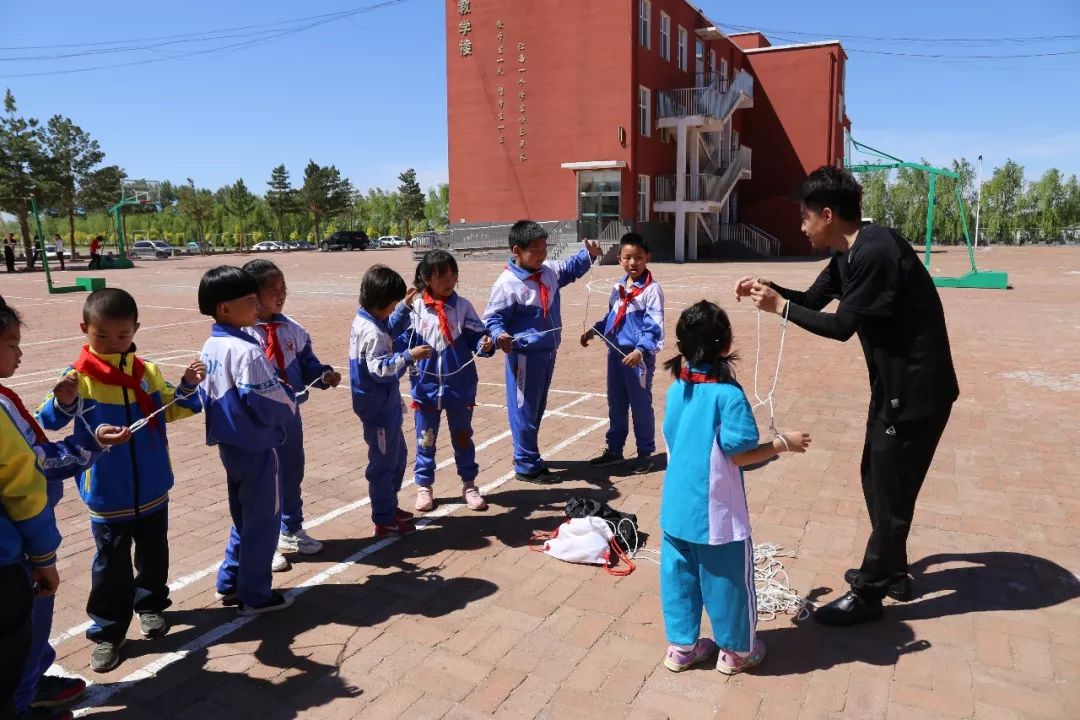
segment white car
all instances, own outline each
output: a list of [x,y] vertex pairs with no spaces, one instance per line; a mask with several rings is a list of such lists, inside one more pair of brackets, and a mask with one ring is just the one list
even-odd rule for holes
[[133,243],[127,250],[127,254],[130,258],[143,259],[166,259],[172,257],[174,253],[174,248],[163,241],[153,241],[143,240]]
[[381,236],[378,241],[380,247],[406,247],[407,245],[406,241],[399,236]]
[[277,241],[264,241],[253,245],[252,250],[256,252],[263,252],[278,251],[286,249],[286,247]]

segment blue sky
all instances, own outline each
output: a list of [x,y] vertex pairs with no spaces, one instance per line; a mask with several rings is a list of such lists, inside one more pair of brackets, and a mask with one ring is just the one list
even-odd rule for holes
[[[273,166],[284,162],[297,179],[308,159],[335,164],[360,188],[396,186],[398,172],[412,166],[424,187],[446,179],[445,71],[442,0],[408,0],[262,44],[215,55],[176,57],[200,46],[182,42],[155,50],[59,60],[0,60],[0,86],[13,90],[22,113],[45,119],[55,113],[66,114],[99,140],[110,161],[122,165],[131,176],[181,181],[190,175],[198,184],[216,188],[239,177],[261,193]],[[1080,37],[1056,41],[967,47],[842,38],[849,52],[847,104],[855,138],[904,158],[944,163],[955,157],[984,155],[987,171],[1011,157],[1025,166],[1030,180],[1051,166],[1080,174]],[[717,23],[815,36],[976,38],[1080,34],[1080,4],[1073,0],[1029,0],[1022,4],[1000,0],[908,0],[897,2],[775,0],[743,4],[703,0],[696,3]],[[205,31],[358,8],[374,0],[332,0],[304,3],[275,0],[190,1],[145,4],[51,0],[48,14],[42,14],[40,0],[1,0],[0,5],[0,59],[65,50],[16,50],[12,47],[89,43]],[[859,49],[892,52],[988,54],[1054,52],[1072,53],[1052,57],[941,62],[861,53]],[[161,58],[161,62],[75,74],[25,77],[13,75]]]

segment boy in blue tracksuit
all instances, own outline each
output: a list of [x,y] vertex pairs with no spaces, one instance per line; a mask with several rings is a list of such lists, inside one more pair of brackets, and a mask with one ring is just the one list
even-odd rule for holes
[[610,297],[608,314],[582,335],[581,342],[584,347],[599,334],[607,346],[607,392],[610,423],[606,438],[607,446],[604,453],[590,461],[591,466],[599,467],[623,463],[623,447],[628,435],[628,414],[632,411],[638,458],[634,473],[646,473],[652,469],[652,454],[655,450],[655,422],[652,401],[652,387],[656,355],[663,348],[664,332],[664,294],[647,267],[650,257],[647,244],[638,233],[628,233],[620,239],[619,262],[626,275],[614,288]]
[[243,269],[255,277],[258,284],[259,323],[244,330],[257,339],[266,357],[277,371],[279,380],[294,391],[297,405],[295,420],[286,428],[285,442],[278,450],[282,506],[280,534],[272,567],[275,571],[287,569],[289,564],[281,554],[315,555],[323,549],[322,543],[308,535],[303,526],[301,486],[304,474],[305,461],[303,428],[299,405],[308,399],[308,386],[324,389],[338,386],[342,377],[331,366],[321,363],[312,350],[311,339],[304,327],[282,313],[287,295],[284,273],[272,262],[261,258],[246,263]]
[[507,355],[505,372],[508,414],[513,438],[515,471],[517,480],[538,483],[555,483],[561,480],[548,471],[538,449],[539,426],[544,413],[561,335],[560,289],[588,273],[594,259],[602,254],[598,242],[587,240],[583,249],[558,265],[544,264],[547,257],[547,233],[537,222],[522,220],[511,226],[509,244],[512,254],[506,269],[496,280],[483,318],[489,334]]
[[[201,411],[196,387],[205,374],[198,359],[188,367],[178,388],[165,382],[157,366],[138,357],[133,340],[138,328],[138,307],[133,297],[123,289],[109,288],[92,292],[84,303],[81,327],[88,340],[74,364],[63,370],[61,382],[38,409],[38,416],[45,429],[58,430],[74,420],[75,437],[88,436],[84,443],[91,443],[92,429],[104,424],[128,427],[145,420],[163,406],[168,408],[135,434],[125,450],[107,454],[78,479],[78,491],[90,511],[91,527],[96,546],[87,612],[93,622],[86,635],[95,645],[91,658],[91,668],[102,673],[118,666],[133,612],[138,614],[143,637],[156,638],[168,633],[164,611],[171,603],[168,597],[168,493],[174,483],[164,425]],[[134,545],[134,574],[131,564]]]
[[474,482],[479,472],[475,457],[472,422],[478,383],[475,357],[491,357],[494,347],[482,322],[469,301],[456,293],[458,266],[453,256],[445,250],[437,249],[425,254],[417,267],[414,284],[419,294],[412,302],[413,331],[404,335],[408,346],[429,345],[435,351],[431,358],[419,361],[410,375],[412,406],[415,412],[415,428],[417,441],[414,477],[417,487],[415,510],[426,513],[434,508],[433,491],[436,445],[441,415],[445,411],[457,468],[463,484],[462,493],[468,507],[473,510],[485,510],[487,505]]
[[388,266],[374,265],[366,272],[362,280],[357,314],[350,329],[349,350],[350,377],[353,409],[362,422],[364,438],[368,446],[368,462],[365,475],[368,481],[375,535],[379,537],[408,535],[415,532],[412,513],[399,509],[397,497],[404,477],[407,455],[403,431],[403,405],[399,384],[401,376],[419,360],[432,357],[431,346],[420,346],[395,353],[394,340],[411,326],[409,306],[416,292],[407,290],[403,278]]
[[216,319],[201,354],[208,375],[200,387],[206,421],[206,444],[217,447],[226,473],[230,511],[234,523],[217,577],[217,595],[224,605],[237,605],[242,616],[271,612],[289,607],[294,599],[272,589],[271,564],[279,535],[281,513],[277,450],[285,441],[287,428],[295,421],[296,407],[292,392],[282,385],[255,338],[243,330],[256,324],[258,283],[250,273],[232,266],[220,266],[206,272],[200,283],[198,298],[200,312]]
[[[29,709],[45,670],[52,662],[48,640],[51,624],[53,600],[60,579],[55,567],[56,550],[61,540],[52,511],[62,492],[62,480],[80,474],[99,457],[103,448],[130,439],[129,430],[102,424],[90,438],[72,436],[59,443],[49,442],[37,421],[14,391],[0,385],[0,566],[0,676],[0,717],[10,718]],[[0,378],[11,378],[21,361],[21,317],[0,298]],[[85,689],[85,683],[61,682],[45,699],[56,706],[76,701]]]

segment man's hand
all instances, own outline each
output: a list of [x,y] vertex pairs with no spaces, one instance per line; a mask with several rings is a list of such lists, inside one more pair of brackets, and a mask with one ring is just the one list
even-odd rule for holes
[[736,282],[734,290],[734,295],[737,302],[741,301],[742,297],[750,297],[752,288],[756,283],[768,286],[768,281],[763,278],[755,276],[744,276]]
[[183,382],[189,386],[195,386],[201,383],[206,377],[206,365],[199,359],[195,359],[187,368],[183,376]]
[[587,240],[584,240],[584,244],[591,258],[595,259],[603,254],[603,252],[598,241],[594,240]]
[[781,315],[786,301],[774,290],[770,287],[759,282],[755,281],[752,286],[749,292],[749,296],[757,308],[762,311]]
[[627,367],[634,368],[640,365],[643,361],[643,354],[640,349],[636,349],[625,356],[622,362],[623,365]]
[[490,336],[485,335],[482,339],[480,350],[481,352],[486,354],[492,352],[495,346],[494,342]]
[[513,338],[511,335],[505,333],[496,338],[496,344],[503,352],[508,353],[512,350]]
[[342,377],[340,373],[334,370],[329,370],[323,374],[322,379],[323,382],[330,387],[335,388],[340,384]]
[[595,335],[595,329],[590,329],[585,332],[581,335],[580,342],[583,347],[587,347],[590,341]]
[[32,569],[32,581],[34,588],[34,595],[37,597],[50,597],[55,595],[60,581],[58,572],[55,565],[49,567]]
[[109,425],[99,425],[95,433],[98,443],[103,447],[110,447],[127,442],[131,439],[131,432],[128,428]]
[[78,387],[79,375],[75,372],[71,372],[58,382],[53,391],[54,398],[63,406],[70,406],[76,402],[79,396]]
[[433,347],[426,345],[422,345],[410,349],[409,352],[414,361],[430,358],[433,353]]

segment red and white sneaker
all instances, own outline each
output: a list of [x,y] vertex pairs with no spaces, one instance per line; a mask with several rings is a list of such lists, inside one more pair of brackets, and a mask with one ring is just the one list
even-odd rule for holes
[[404,510],[399,507],[396,510],[396,520],[400,521],[405,520],[410,520],[414,518],[414,513]]
[[469,509],[475,511],[481,511],[486,510],[488,506],[475,484],[468,484],[463,486],[463,497]]
[[710,658],[718,651],[716,643],[708,638],[700,638],[696,642],[694,647],[688,650],[683,650],[673,645],[669,646],[664,661],[665,667],[673,672],[681,672],[690,668],[697,664]]
[[764,660],[766,653],[766,646],[762,640],[755,637],[751,653],[745,657],[734,652],[721,649],[718,657],[716,669],[720,672],[730,676],[750,669],[758,665]]
[[416,532],[415,524],[410,520],[398,520],[392,525],[385,525],[375,524],[375,536],[380,538],[398,536],[403,536],[412,534]]

